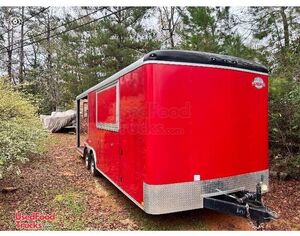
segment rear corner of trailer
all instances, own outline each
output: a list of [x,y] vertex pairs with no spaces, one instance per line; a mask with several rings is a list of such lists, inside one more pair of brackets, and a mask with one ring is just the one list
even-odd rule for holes
[[269,174],[268,165],[268,73],[226,66],[198,65],[187,63],[150,62],[147,66],[151,69],[152,77],[149,106],[149,128],[154,127],[154,132],[148,133],[147,168],[144,186],[144,193],[145,209],[147,213],[158,214],[199,208],[203,208],[203,198],[241,190],[255,191],[256,185],[260,182],[263,186],[263,190],[267,191]]
[[194,124],[192,133],[195,138],[192,142],[195,149],[192,154],[194,165],[194,172],[199,175],[202,182],[202,195],[212,195],[231,192],[244,189],[250,191],[255,191],[257,183],[262,183],[264,192],[267,190],[269,173],[268,158],[268,74],[254,71],[232,68],[203,68],[200,70],[206,70],[206,77],[197,81],[197,89],[194,89],[194,98],[192,118]]

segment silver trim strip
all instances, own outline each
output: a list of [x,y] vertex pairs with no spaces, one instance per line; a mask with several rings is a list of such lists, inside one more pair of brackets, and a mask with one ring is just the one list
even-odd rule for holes
[[203,206],[203,198],[206,197],[214,196],[236,192],[242,190],[255,191],[257,182],[262,182],[268,186],[268,178],[269,172],[267,168],[266,170],[252,172],[243,174],[220,178],[211,179],[202,181],[196,181],[170,184],[154,185],[144,183],[144,204],[145,212],[152,214],[162,214],[181,211],[202,208]]
[[240,68],[223,66],[219,65],[203,64],[197,63],[179,62],[167,61],[151,60],[153,61],[150,60],[146,61],[142,64],[162,64],[179,65],[188,66],[203,67],[216,68],[223,69],[240,71],[252,73],[264,75],[268,75],[268,73],[266,73],[250,70]]
[[98,171],[108,180],[117,188],[127,197],[133,202],[140,208],[143,210],[144,210],[144,207],[132,197],[124,190],[112,180],[104,173],[99,169],[97,167],[96,163],[98,162],[97,157],[97,155],[94,149],[90,145],[86,144],[87,148],[91,149],[93,152],[96,160],[95,161],[95,166]]
[[144,183],[144,208],[146,213],[155,215],[156,214],[165,214],[169,213],[189,210],[203,208],[203,199],[201,196],[201,181],[192,181],[190,182],[185,182],[169,184],[155,185],[148,184]]
[[202,197],[219,195],[221,190],[221,192],[225,192],[237,189],[243,188],[249,191],[256,191],[256,185],[259,181],[267,185],[269,184],[269,171],[270,170],[266,169],[265,170],[257,171],[243,174],[226,177],[220,178],[211,179],[202,181]]

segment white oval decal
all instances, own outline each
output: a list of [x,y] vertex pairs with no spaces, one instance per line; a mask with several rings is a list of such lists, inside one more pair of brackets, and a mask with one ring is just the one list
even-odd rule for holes
[[266,86],[265,85],[265,84],[262,78],[258,77],[254,78],[254,80],[252,81],[252,85],[258,89],[260,89]]

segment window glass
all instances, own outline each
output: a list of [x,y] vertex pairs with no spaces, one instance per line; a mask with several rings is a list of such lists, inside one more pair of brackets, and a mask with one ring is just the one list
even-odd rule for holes
[[83,103],[83,118],[87,118],[88,116],[88,102],[86,101],[84,102]]
[[98,128],[104,128],[114,129],[118,128],[118,114],[117,103],[118,105],[117,98],[117,84],[116,84],[106,88],[105,88],[97,92],[97,109],[96,113],[97,125]]

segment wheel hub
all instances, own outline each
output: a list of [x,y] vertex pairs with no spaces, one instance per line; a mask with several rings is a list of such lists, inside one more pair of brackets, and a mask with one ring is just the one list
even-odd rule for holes
[[85,163],[86,167],[88,167],[88,163],[89,165],[88,160],[88,156],[87,155],[85,159]]
[[92,174],[94,174],[94,170],[95,166],[94,167],[94,162],[92,160],[91,165],[91,170]]

